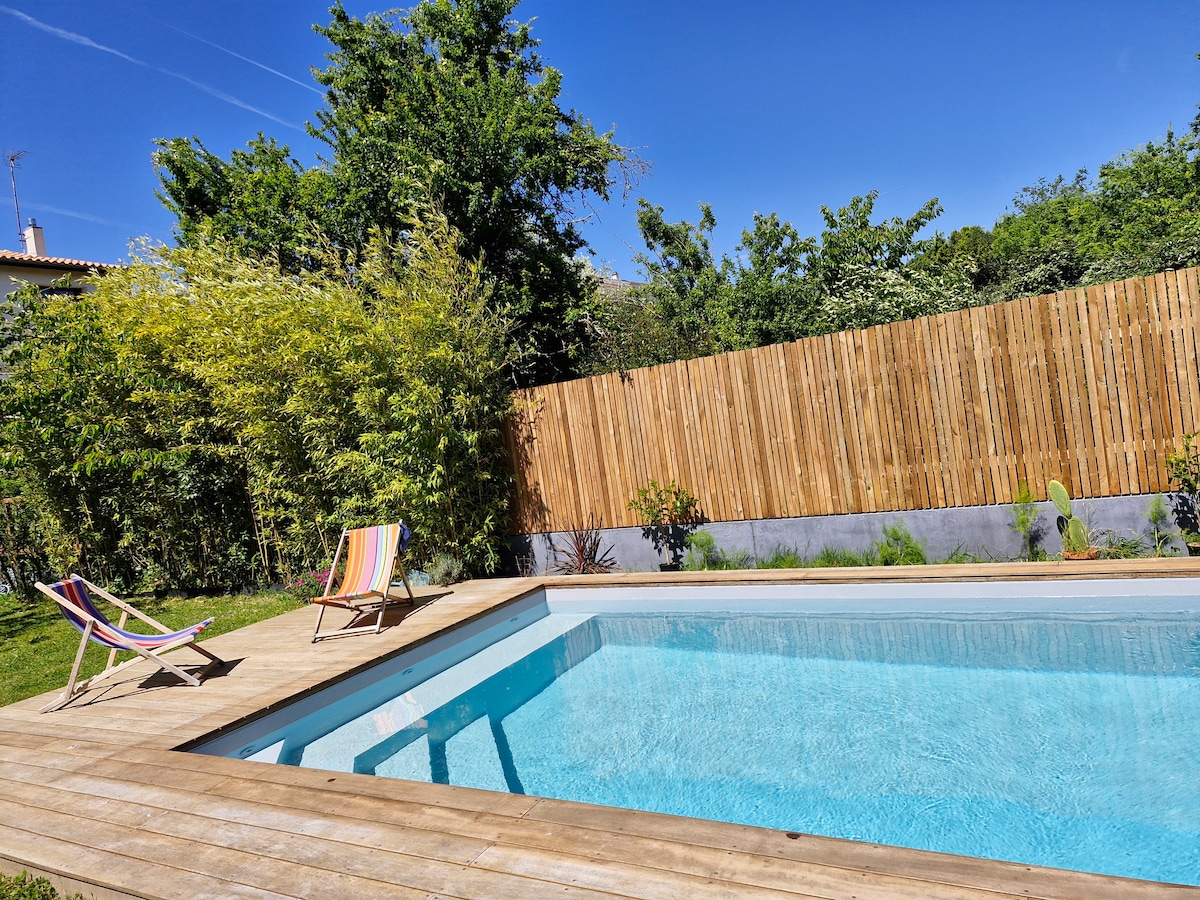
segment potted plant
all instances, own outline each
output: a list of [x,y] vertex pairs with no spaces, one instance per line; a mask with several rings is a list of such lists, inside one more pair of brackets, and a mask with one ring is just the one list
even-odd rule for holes
[[1197,432],[1183,436],[1183,449],[1171,452],[1166,459],[1166,469],[1170,484],[1175,493],[1172,502],[1175,517],[1190,556],[1200,556],[1200,482],[1200,444],[1196,442]]
[[1062,553],[1064,560],[1083,560],[1096,559],[1099,554],[1099,548],[1093,545],[1086,524],[1072,512],[1071,501],[1065,485],[1056,480],[1051,480],[1048,487],[1049,496],[1060,514],[1058,521],[1058,529],[1062,537],[1063,549]]
[[650,540],[656,549],[666,559],[659,567],[664,571],[680,569],[687,536],[704,522],[698,500],[687,488],[681,486],[673,479],[665,488],[652,479],[647,486],[637,489],[635,497],[628,502],[627,508],[638,515],[644,523],[643,536]]

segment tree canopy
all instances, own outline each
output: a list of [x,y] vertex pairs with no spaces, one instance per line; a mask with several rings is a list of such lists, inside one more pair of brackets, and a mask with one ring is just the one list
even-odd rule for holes
[[990,232],[975,226],[932,240],[926,258],[942,262],[956,258],[974,270],[973,280],[983,299],[988,302],[1032,295],[1200,264],[1200,130],[1197,122],[1183,138],[1168,130],[1164,138],[1123,153],[1101,166],[1094,180],[1082,169],[1070,181],[1060,175],[1021,189]]
[[598,310],[591,322],[596,335],[587,363],[588,371],[600,372],[764,345],[960,308],[974,301],[969,278],[956,260],[918,266],[914,263],[927,245],[915,235],[941,212],[935,198],[911,215],[873,223],[874,191],[838,209],[820,208],[826,226],[819,236],[805,237],[776,214],[754,216],[753,228],[744,231],[734,254],[716,260],[710,245],[716,219],[710,207],[702,204],[699,223],[666,222],[663,209],[641,200],[637,219],[647,250],[636,258],[648,276],[648,283]]
[[314,27],[332,43],[328,67],[315,73],[327,96],[308,131],[328,146],[331,155],[307,170],[289,156],[290,150],[261,135],[226,161],[208,151],[198,138],[163,140],[155,157],[162,185],[159,196],[178,219],[178,239],[186,248],[202,235],[223,237],[254,256],[275,258],[286,272],[322,265],[309,248],[323,240],[347,255],[361,252],[376,232],[393,241],[431,196],[460,235],[469,258],[480,258],[495,287],[492,304],[513,314],[526,368],[515,374],[523,381],[550,381],[571,372],[572,356],[583,336],[578,316],[590,303],[594,285],[574,258],[585,245],[577,226],[593,200],[604,201],[630,158],[609,133],[600,133],[576,111],[560,106],[562,74],[542,62],[529,26],[510,19],[518,0],[425,0],[407,13],[350,17],[339,1],[331,9],[331,23]]

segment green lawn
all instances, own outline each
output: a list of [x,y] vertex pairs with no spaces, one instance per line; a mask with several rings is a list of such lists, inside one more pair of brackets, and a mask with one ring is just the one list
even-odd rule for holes
[[[9,595],[0,595],[0,706],[64,686],[68,678],[81,635],[66,622],[50,599],[24,603]],[[212,616],[216,621],[200,636],[203,640],[303,606],[303,602],[277,591],[264,591],[256,594],[206,597],[171,600],[146,599],[134,601],[135,606],[171,628],[183,628]],[[85,677],[101,670],[109,652],[94,644],[89,644],[82,671]],[[133,623],[129,630],[142,630],[141,623]]]

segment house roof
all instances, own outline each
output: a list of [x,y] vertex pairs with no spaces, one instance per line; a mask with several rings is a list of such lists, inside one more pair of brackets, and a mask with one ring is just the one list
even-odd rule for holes
[[85,272],[93,269],[104,270],[119,267],[113,264],[93,262],[56,257],[40,257],[18,252],[0,249],[0,265],[12,265],[23,267]]
[[622,279],[614,274],[598,278],[597,291],[604,297],[616,297],[631,289],[644,286],[644,282]]

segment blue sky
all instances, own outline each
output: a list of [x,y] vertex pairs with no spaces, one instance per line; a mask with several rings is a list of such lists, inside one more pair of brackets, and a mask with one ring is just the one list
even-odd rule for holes
[[[630,258],[639,247],[634,198],[664,206],[669,219],[697,219],[699,202],[711,202],[718,221],[717,252],[731,251],[755,212],[777,212],[806,235],[820,231],[820,205],[841,206],[856,194],[879,190],[878,215],[908,215],[933,196],[946,208],[934,226],[945,232],[966,224],[991,225],[1023,185],[1099,164],[1167,131],[1186,131],[1200,101],[1200,5],[1193,0],[1105,2],[755,2],[739,5],[698,0],[525,0],[515,11],[520,20],[534,19],[543,58],[564,73],[564,102],[654,165],[624,205],[619,195],[584,228],[597,260],[629,278],[638,274]],[[326,3],[307,0],[201,0],[172,4],[139,0],[0,0],[0,151],[27,150],[16,169],[21,213],[44,226],[49,254],[104,262],[125,257],[130,238],[142,235],[170,243],[172,220],[153,194],[158,183],[150,161],[154,137],[197,136],[223,157],[262,131],[288,144],[299,161],[311,165],[321,147],[302,131],[322,101],[309,68],[323,65],[327,44],[310,26],[328,20]],[[6,164],[0,196],[0,249],[20,250]],[[347,10],[359,16],[386,7],[347,0]]]

